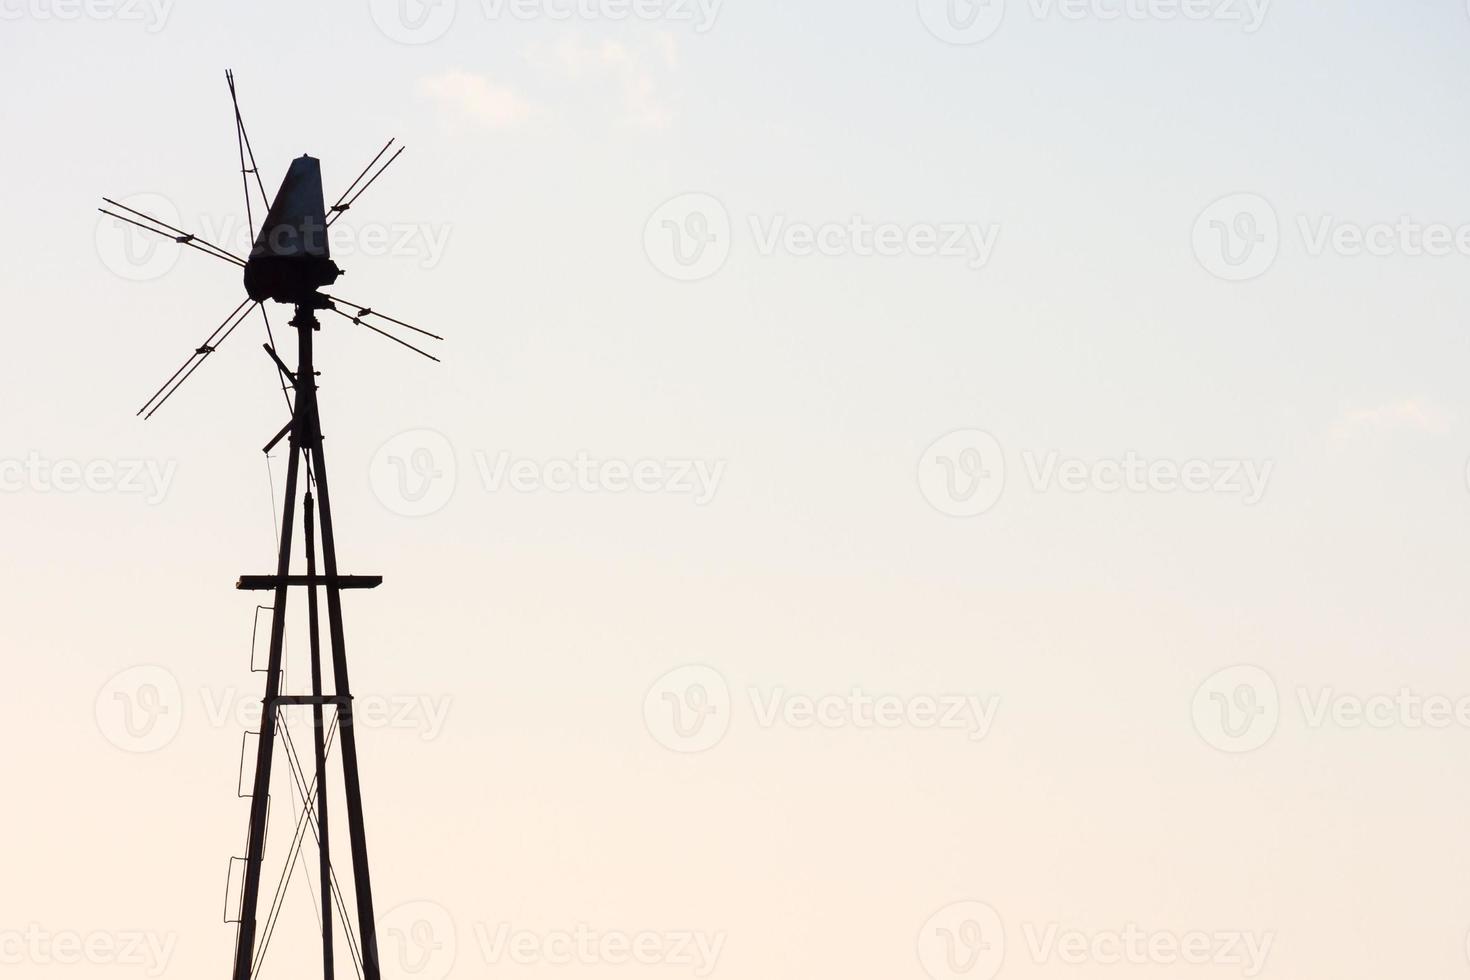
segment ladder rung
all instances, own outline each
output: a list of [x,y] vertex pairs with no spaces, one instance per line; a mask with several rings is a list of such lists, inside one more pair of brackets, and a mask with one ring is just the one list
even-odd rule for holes
[[[373,589],[381,585],[383,580],[381,576],[340,575],[336,576],[316,575],[291,575],[285,577],[284,584],[288,586],[334,586],[340,589]],[[281,577],[274,575],[246,575],[239,578],[236,586],[237,590],[248,591],[276,590],[282,581]]]

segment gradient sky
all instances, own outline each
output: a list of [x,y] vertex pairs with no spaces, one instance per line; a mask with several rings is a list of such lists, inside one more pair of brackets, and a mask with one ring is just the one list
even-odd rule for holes
[[[386,708],[359,736],[386,977],[697,976],[694,964],[495,962],[486,942],[503,923],[553,944],[563,931],[720,937],[716,978],[1250,976],[1242,963],[1103,962],[1115,934],[1268,938],[1262,976],[1308,980],[1465,975],[1470,786],[1466,592],[1469,249],[1414,255],[1423,229],[1469,227],[1470,14],[1459,0],[1268,5],[1260,24],[1166,16],[1168,2],[1009,0],[991,37],[947,44],[943,4],[728,2],[614,21],[617,0],[514,9],[472,1],[73,5],[64,0],[0,0],[1,292],[8,299],[0,436],[8,681],[0,689],[6,755],[0,974],[19,977],[223,977],[234,935],[221,921],[229,856],[242,854],[248,803],[235,797],[241,732],[262,680],[248,671],[254,598],[231,589],[237,575],[271,571],[283,459],[259,453],[286,418],[256,316],[146,425],[132,412],[241,297],[237,271],[192,251],[150,253],[93,210],[103,194],[165,208],[188,228],[243,250],[243,206],[224,68],[233,68],[267,189],[302,152],[320,157],[331,198],[391,135],[409,150],[345,218],[337,292],[447,336],[438,366],[334,317],[317,346],[343,570],[386,576],[382,590],[346,600],[354,693]],[[772,228],[866,225],[995,233],[982,269],[960,256],[762,249]],[[312,976],[312,901],[298,872],[264,977]],[[29,944],[26,931],[168,944],[159,972],[117,953],[74,966]],[[908,711],[892,729],[853,715],[803,728],[796,698],[857,690]],[[925,700],[995,706],[984,733],[923,723]],[[671,229],[714,231],[712,268],[679,266]],[[693,678],[718,713],[691,743],[671,706],[696,706]],[[645,459],[660,487],[614,492],[618,469]],[[1258,234],[1259,275],[1239,282],[1236,232]],[[1082,936],[1081,962],[1032,948],[1048,932]],[[562,493],[547,486],[581,457],[601,476]],[[289,833],[291,789],[279,770],[272,834]],[[57,487],[56,465],[94,468],[92,489]],[[1173,490],[1167,473],[1203,465],[1207,489]],[[974,941],[973,922],[991,949],[949,960],[942,944]],[[1421,724],[1414,697],[1448,705],[1447,723]],[[674,492],[684,471],[709,475],[708,494]],[[945,498],[979,459],[989,483]],[[1229,473],[1257,473],[1260,499],[1231,489]],[[1107,490],[1132,461],[1155,477]],[[1359,230],[1390,254],[1350,254]],[[1314,247],[1324,220],[1348,246]],[[520,461],[520,489],[493,476]],[[304,676],[299,632],[287,668]]]

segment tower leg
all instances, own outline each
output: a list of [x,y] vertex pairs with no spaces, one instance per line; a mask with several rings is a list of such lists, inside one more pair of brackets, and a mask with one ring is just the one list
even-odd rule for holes
[[263,860],[275,732],[277,723],[276,702],[279,692],[288,592],[286,581],[290,570],[295,504],[299,472],[302,420],[298,411],[289,440],[290,452],[285,490],[277,571],[279,585],[275,589],[266,685],[253,786],[245,872],[233,980],[250,980],[255,952],[257,924],[256,917]]
[[323,560],[327,579],[327,603],[336,695],[345,699],[338,708],[348,825],[358,911],[364,980],[381,980],[376,927],[371,887],[350,687],[347,665],[340,589],[336,584],[338,572],[326,463],[324,457],[318,408],[314,388],[309,396],[307,439],[313,462],[320,507]]

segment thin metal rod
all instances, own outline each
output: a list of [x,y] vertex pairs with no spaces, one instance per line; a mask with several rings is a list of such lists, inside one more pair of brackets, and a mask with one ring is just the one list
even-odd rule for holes
[[343,202],[368,172],[396,140],[396,136],[389,140],[338,199],[330,210],[334,212],[338,211]]
[[252,244],[255,239],[255,234],[249,182],[249,171],[246,166],[244,143],[244,127],[239,108],[232,71],[227,69],[225,73],[234,108],[234,115],[236,124],[237,146],[244,197],[247,214],[247,224]]
[[327,223],[328,228],[333,223],[360,198],[365,191],[379,178],[404,151],[407,147],[400,147],[365,184],[348,200],[333,207],[333,214]]
[[348,314],[340,310],[333,310],[355,324],[363,326],[437,363],[442,363],[440,359],[405,341],[385,331]]
[[153,395],[136,414],[141,415],[186,368],[193,362],[194,358],[200,356],[198,352],[202,348],[212,346],[215,338],[236,316],[246,305],[253,302],[247,298],[217,327],[196,351]]
[[254,174],[261,198],[268,211],[271,203],[270,199],[266,193],[256,160],[253,151],[240,111],[235,87],[233,71],[227,70],[227,79],[230,89],[237,122],[238,133],[243,139],[244,146],[250,162],[250,173]]
[[208,356],[218,349],[248,316],[249,309],[244,314],[240,315],[223,335],[213,342],[200,347],[196,352],[197,358],[184,374],[162,398],[143,416],[146,421],[159,411],[188,380],[197,369],[207,360]]
[[193,248],[208,256],[224,260],[243,267],[243,263],[226,254],[220,254],[202,246],[195,240],[186,237],[176,236],[160,229],[152,228],[139,222],[107,210],[103,208],[97,208],[99,212],[170,240]]
[[[319,833],[320,879],[323,883],[321,901],[322,905],[324,980],[334,980],[332,910],[329,884],[331,872],[325,767],[324,714],[322,703],[315,703],[313,708],[318,820]],[[312,694],[319,699],[323,694],[319,614],[317,586],[310,586],[307,593]],[[314,500],[309,490],[304,497],[304,527],[307,576],[316,575],[316,560]]]
[[433,339],[443,341],[444,337],[381,313],[372,308],[346,300],[342,298],[323,293],[326,298],[333,301],[357,309],[356,317],[374,316]]
[[[215,252],[220,256],[243,266],[245,261],[232,253],[193,234],[174,227],[163,221],[145,213],[121,204],[114,200],[103,197],[105,202],[155,224],[182,237],[174,239],[184,244],[198,243]],[[144,225],[139,226],[162,235],[158,230]],[[125,220],[122,216],[113,214],[112,216]],[[102,213],[110,213],[101,208]]]

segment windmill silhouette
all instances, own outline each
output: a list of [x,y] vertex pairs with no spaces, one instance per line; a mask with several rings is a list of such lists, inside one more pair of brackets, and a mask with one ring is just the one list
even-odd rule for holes
[[[236,917],[237,935],[232,980],[250,980],[260,969],[280,914],[284,893],[308,827],[318,842],[324,980],[335,977],[333,907],[338,909],[354,966],[364,980],[381,980],[341,599],[342,591],[378,587],[381,576],[340,575],[320,419],[313,345],[320,310],[333,312],[434,361],[439,359],[397,335],[386,324],[439,341],[440,336],[322,291],[343,273],[331,259],[328,230],[404,151],[401,146],[380,164],[397,139],[390,139],[330,209],[325,206],[319,160],[306,155],[293,160],[274,199],[268,198],[240,111],[233,72],[225,72],[234,110],[241,177],[253,246],[247,259],[106,197],[101,213],[242,268],[246,297],[137,412],[146,419],[157,413],[257,308],[261,312],[267,338],[264,348],[276,367],[291,410],[290,420],[264,448],[267,455],[284,440],[290,446],[275,574],[241,576],[237,589],[273,592],[268,664],[254,774],[241,895]],[[268,822],[272,768],[278,734],[283,734],[295,786],[303,805],[288,860],[262,931],[258,916]],[[326,760],[338,735],[358,932],[355,937],[331,861]],[[281,687],[289,590],[306,589],[311,681],[310,694],[287,694]],[[289,706],[311,706],[314,732],[314,781],[309,785],[279,712]],[[276,348],[266,303],[291,305],[298,343],[295,370],[289,368]],[[294,520],[304,463],[307,487],[301,499],[305,574],[292,574]],[[325,593],[326,629],[331,656],[332,694],[325,693],[319,598]],[[258,232],[254,226],[252,192],[257,192],[267,211]]]

